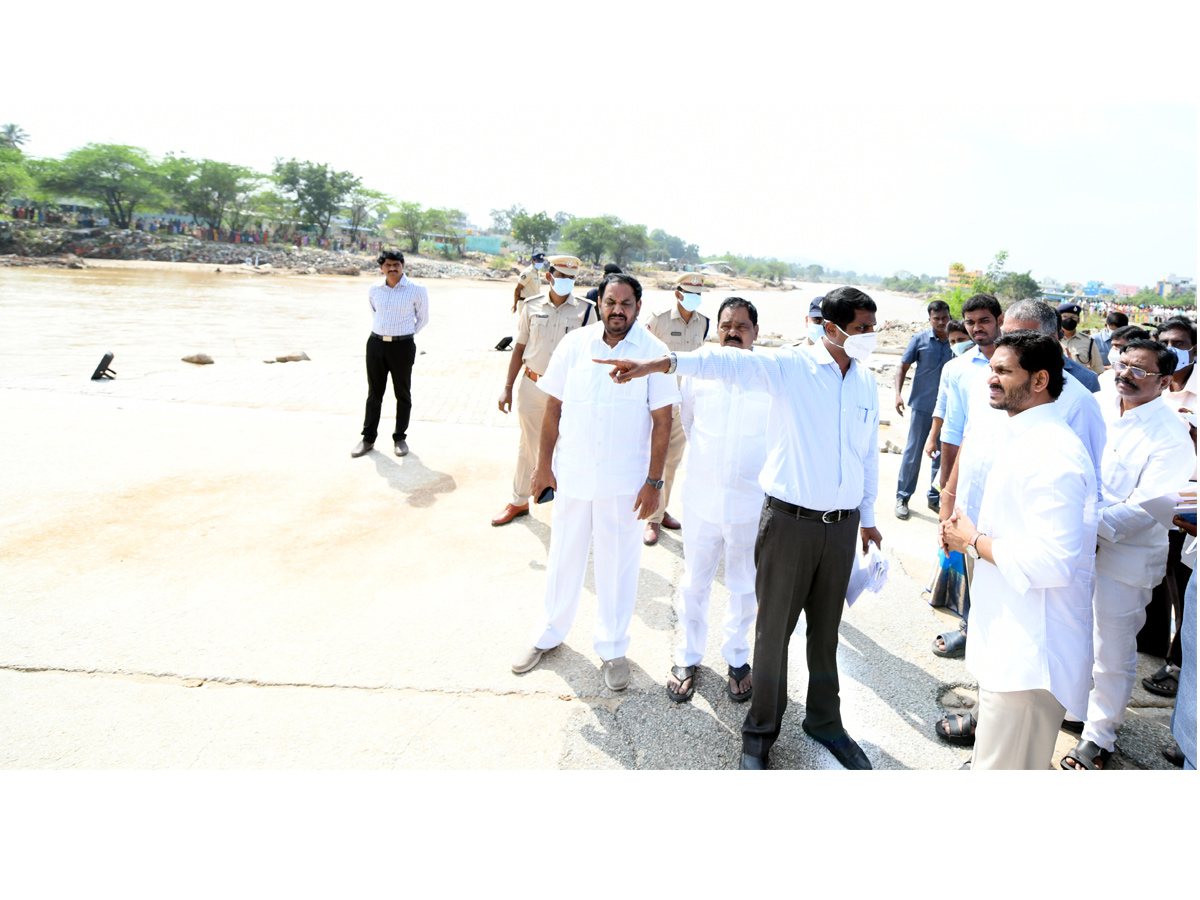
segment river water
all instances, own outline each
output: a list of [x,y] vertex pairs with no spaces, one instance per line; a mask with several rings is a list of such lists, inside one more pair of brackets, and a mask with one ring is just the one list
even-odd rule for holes
[[[22,268],[0,269],[0,386],[110,394],[154,400],[175,400],[359,414],[366,391],[362,350],[372,322],[366,299],[368,277],[258,275],[168,266],[136,268],[97,267],[81,270]],[[511,282],[425,279],[430,298],[430,323],[417,340],[422,353],[413,379],[445,377],[414,415],[445,421],[489,421],[508,359],[492,349],[499,339],[515,332]],[[804,334],[808,302],[826,286],[802,285],[795,291],[739,291],[759,309],[761,333],[798,341]],[[924,319],[923,303],[905,297],[874,291],[880,321]],[[88,378],[105,351],[114,353],[115,382],[93,383]],[[670,306],[669,292],[646,290],[642,316]],[[263,365],[267,358],[304,351],[313,362]],[[707,293],[702,311],[712,316],[729,289]],[[180,360],[193,353],[208,353],[217,363],[198,368]],[[511,416],[497,421],[513,425]]]

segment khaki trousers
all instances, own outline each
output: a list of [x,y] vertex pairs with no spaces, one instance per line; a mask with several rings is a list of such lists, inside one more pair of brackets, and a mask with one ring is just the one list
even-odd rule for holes
[[1008,692],[990,692],[980,686],[976,734],[971,770],[1045,770],[1050,767],[1058,734],[1066,709],[1050,691],[1040,689]]
[[513,506],[523,506],[529,502],[531,481],[536,466],[540,440],[540,434],[548,397],[526,374],[522,367],[517,386],[517,410],[521,433],[517,464],[513,484]]
[[663,478],[664,484],[662,502],[658,510],[646,522],[660,524],[668,508],[673,483],[677,469],[682,459],[686,443],[686,436],[681,423],[680,406],[675,404],[672,408],[671,430]]

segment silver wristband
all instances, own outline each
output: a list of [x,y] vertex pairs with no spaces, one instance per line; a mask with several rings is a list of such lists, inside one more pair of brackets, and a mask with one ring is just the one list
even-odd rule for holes
[[669,363],[666,375],[674,374],[677,368],[678,358],[675,352],[672,350],[669,354]]

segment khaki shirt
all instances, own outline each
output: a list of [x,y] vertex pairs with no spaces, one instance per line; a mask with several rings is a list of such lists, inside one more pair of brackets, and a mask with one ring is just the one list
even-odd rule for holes
[[670,309],[653,316],[648,320],[646,327],[657,337],[664,342],[671,351],[680,352],[694,351],[703,344],[708,327],[708,318],[697,311],[693,312],[689,322],[685,322],[676,301],[672,298],[672,304]]
[[1065,354],[1098,374],[1104,373],[1104,363],[1099,347],[1094,338],[1077,331],[1072,338],[1063,340],[1062,345]]
[[531,265],[522,270],[517,281],[521,287],[521,299],[526,300],[542,292],[542,284],[541,273]]
[[527,367],[540,377],[545,374],[553,353],[562,339],[567,333],[595,320],[594,308],[587,301],[572,294],[556,308],[547,292],[530,297],[520,308],[516,343],[525,345],[522,360]]

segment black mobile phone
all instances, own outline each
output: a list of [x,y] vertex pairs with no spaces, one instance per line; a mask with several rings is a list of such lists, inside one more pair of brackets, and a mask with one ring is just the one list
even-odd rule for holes
[[541,504],[553,500],[555,495],[553,487],[547,486],[536,500],[536,503]]

